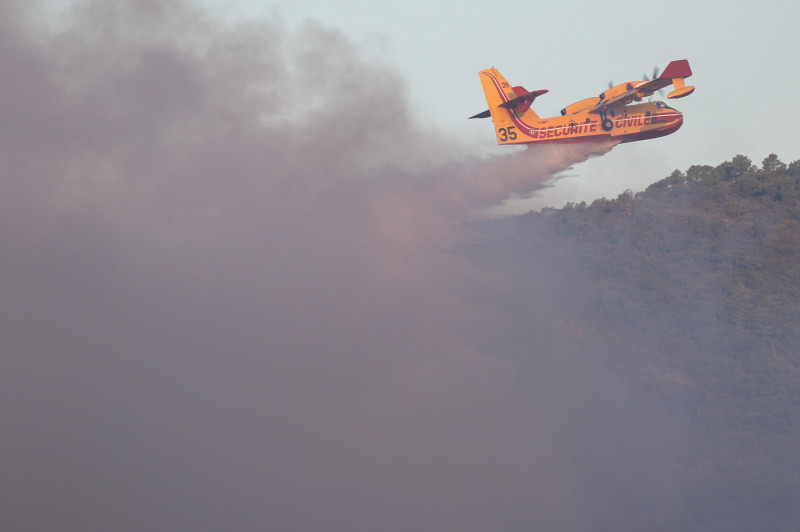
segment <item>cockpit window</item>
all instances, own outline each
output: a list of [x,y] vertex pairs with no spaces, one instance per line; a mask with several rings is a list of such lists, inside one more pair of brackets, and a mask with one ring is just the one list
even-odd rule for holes
[[672,109],[672,108],[668,106],[665,102],[656,102],[656,107],[660,109]]

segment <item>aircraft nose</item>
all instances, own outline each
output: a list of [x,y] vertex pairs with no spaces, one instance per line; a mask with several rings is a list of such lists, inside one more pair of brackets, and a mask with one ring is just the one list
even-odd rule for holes
[[663,112],[659,113],[657,120],[664,125],[659,129],[668,130],[674,130],[680,127],[683,122],[683,116],[681,112],[674,109],[664,109]]
[[666,129],[672,132],[676,131],[682,126],[683,122],[683,114],[680,112],[675,110],[673,115],[670,120]]

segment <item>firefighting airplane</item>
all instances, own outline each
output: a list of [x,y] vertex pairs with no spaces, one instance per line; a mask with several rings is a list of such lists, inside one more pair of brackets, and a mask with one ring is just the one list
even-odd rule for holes
[[671,61],[661,75],[644,81],[632,81],[613,86],[598,96],[585,99],[570,105],[561,110],[561,117],[540,118],[530,107],[535,98],[549,91],[543,90],[528,91],[520,86],[512,87],[496,69],[492,68],[479,72],[489,109],[469,118],[484,118],[492,116],[499,145],[518,144],[612,141],[623,143],[660,137],[676,132],[683,124],[683,114],[660,101],[639,103],[642,99],[671,84],[675,87],[666,97],[673,99],[687,96],[694,91],[694,86],[685,86],[684,79],[692,75],[688,60]]

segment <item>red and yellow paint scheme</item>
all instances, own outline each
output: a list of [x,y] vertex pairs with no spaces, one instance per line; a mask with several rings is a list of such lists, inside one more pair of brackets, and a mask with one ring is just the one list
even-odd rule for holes
[[587,98],[565,107],[557,117],[541,118],[530,107],[536,97],[548,92],[544,90],[528,91],[520,86],[511,86],[495,68],[484,70],[479,73],[489,109],[469,118],[492,118],[499,145],[520,144],[611,141],[629,142],[660,137],[676,132],[683,124],[683,115],[662,101],[642,102],[642,99],[669,85],[673,85],[674,89],[667,97],[673,99],[687,96],[694,91],[694,87],[685,85],[684,80],[692,74],[688,61],[684,59],[671,62],[661,75],[651,80],[626,82],[612,87],[595,97]]

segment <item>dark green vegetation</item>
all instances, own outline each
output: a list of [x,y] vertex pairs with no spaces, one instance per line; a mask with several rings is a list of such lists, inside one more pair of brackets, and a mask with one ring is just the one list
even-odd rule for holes
[[[741,154],[718,166],[693,166],[684,173],[677,171],[639,193],[624,193],[614,200],[603,199],[476,225],[482,244],[470,253],[503,275],[508,296],[526,311],[516,326],[519,334],[530,328],[530,346],[544,340],[603,365],[656,406],[654,417],[680,420],[680,433],[676,439],[677,501],[664,501],[669,514],[655,519],[666,530],[800,530],[800,160],[787,166],[771,154],[759,169]],[[531,322],[544,320],[546,327]]]

